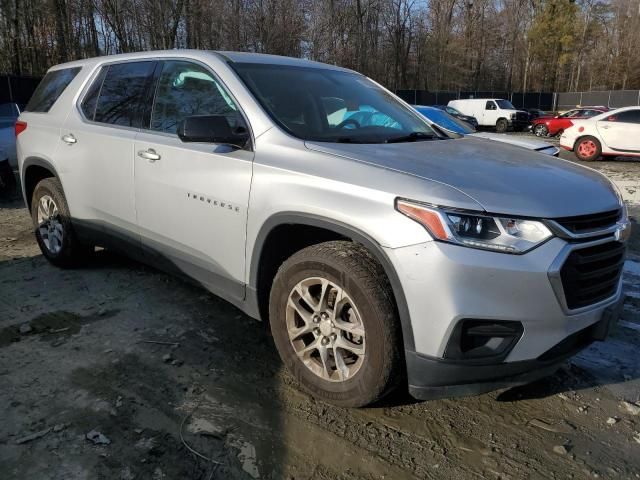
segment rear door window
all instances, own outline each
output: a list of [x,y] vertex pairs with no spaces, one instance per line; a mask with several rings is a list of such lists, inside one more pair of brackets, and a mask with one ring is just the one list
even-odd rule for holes
[[606,119],[609,121],[613,121],[623,123],[627,123],[640,124],[640,110],[629,110],[620,112],[611,116]]
[[[109,65],[104,78],[95,107],[94,121],[114,125],[137,128],[141,126],[143,108],[142,99],[146,88],[151,79],[155,64],[153,60]],[[85,100],[87,104],[87,109],[90,114],[92,97],[88,96]],[[92,91],[87,94],[91,95]]]
[[48,112],[56,101],[82,68],[80,67],[71,68],[61,69],[48,72],[35,90],[25,109],[28,112],[38,112],[43,113]]

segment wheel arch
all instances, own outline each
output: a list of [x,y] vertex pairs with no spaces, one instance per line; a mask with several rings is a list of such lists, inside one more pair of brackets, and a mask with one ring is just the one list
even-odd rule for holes
[[33,192],[38,182],[46,178],[57,178],[60,182],[61,180],[55,168],[49,161],[39,157],[28,157],[23,161],[21,171],[21,182],[24,201],[30,211],[31,207],[31,203]]
[[[380,244],[368,234],[350,225],[328,218],[312,214],[292,212],[282,212],[269,217],[260,229],[253,246],[249,269],[248,298],[248,303],[255,305],[256,317],[268,321],[268,302],[270,287],[277,270],[284,260],[297,251],[310,245],[332,240],[345,239],[361,244],[376,258],[383,268],[391,285],[401,326],[404,349],[414,351],[415,345],[408,306],[398,274]],[[294,241],[295,248],[287,248],[274,254],[273,247],[278,244],[278,231],[293,231],[300,232],[310,228],[315,233],[320,233],[319,241],[305,242]]]

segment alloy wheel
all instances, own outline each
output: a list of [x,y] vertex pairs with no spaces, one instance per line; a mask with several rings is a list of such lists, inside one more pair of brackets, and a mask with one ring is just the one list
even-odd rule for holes
[[333,382],[343,382],[353,377],[363,365],[365,353],[365,331],[363,322],[354,302],[342,287],[324,278],[312,277],[301,281],[290,291],[286,311],[286,323],[289,339],[297,356],[307,368],[322,379]]
[[547,130],[545,126],[540,124],[535,127],[534,132],[535,135],[540,137],[542,136],[546,136],[547,132]]
[[587,158],[593,156],[597,151],[597,147],[595,143],[591,140],[587,140],[580,143],[578,147],[578,151],[579,155],[583,158]]
[[64,228],[62,224],[58,207],[53,198],[49,195],[43,195],[39,200],[37,210],[37,216],[38,230],[43,243],[49,252],[53,254],[57,254],[62,250],[64,235]]

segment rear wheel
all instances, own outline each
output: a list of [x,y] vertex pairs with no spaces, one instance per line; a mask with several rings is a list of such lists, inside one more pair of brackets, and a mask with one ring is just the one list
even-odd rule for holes
[[270,297],[270,320],[273,337],[282,360],[304,389],[320,399],[342,406],[357,407],[375,402],[391,391],[400,378],[401,338],[397,316],[390,285],[382,268],[373,256],[363,247],[348,241],[333,241],[308,247],[290,257],[280,268],[275,278]]
[[548,134],[548,130],[545,124],[538,124],[534,127],[533,132],[534,134],[539,137],[547,136]]
[[600,157],[601,153],[601,144],[596,138],[591,136],[587,136],[579,139],[575,146],[574,150],[576,155],[580,160],[587,161],[595,161]]
[[94,248],[82,244],[77,238],[71,224],[69,211],[61,184],[57,178],[46,178],[37,184],[33,193],[31,205],[31,213],[37,242],[44,256],[54,265],[65,268],[76,266],[83,262]]
[[506,132],[508,128],[508,124],[506,119],[499,119],[496,124],[496,132],[502,133]]

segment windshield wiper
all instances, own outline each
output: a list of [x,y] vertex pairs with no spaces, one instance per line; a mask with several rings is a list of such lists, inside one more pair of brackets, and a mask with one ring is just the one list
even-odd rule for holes
[[363,139],[360,139],[352,137],[336,137],[334,141],[338,143],[353,143],[357,144],[366,143],[378,143],[376,142],[368,142]]
[[388,139],[385,143],[391,143],[408,142],[426,140],[432,140],[440,138],[434,135],[422,132],[413,132],[409,134]]

